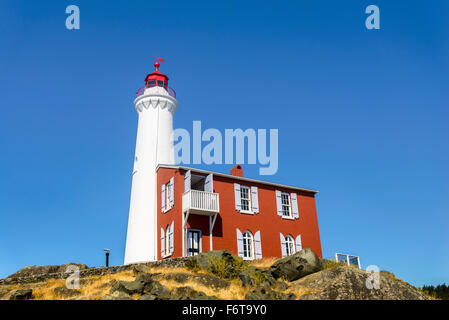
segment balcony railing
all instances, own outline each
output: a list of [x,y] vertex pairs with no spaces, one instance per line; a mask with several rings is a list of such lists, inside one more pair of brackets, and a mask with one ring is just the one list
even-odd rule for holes
[[139,89],[137,92],[137,97],[144,94],[145,89],[158,86],[163,88],[166,89],[169,95],[176,99],[176,93],[174,89],[166,85],[166,83],[162,81],[154,81],[156,80],[148,82],[145,86],[144,86],[140,88]]
[[195,214],[203,215],[207,215],[209,216],[219,212],[219,193],[214,193],[196,190],[191,190],[183,194],[182,199],[182,204],[183,212],[187,212]]

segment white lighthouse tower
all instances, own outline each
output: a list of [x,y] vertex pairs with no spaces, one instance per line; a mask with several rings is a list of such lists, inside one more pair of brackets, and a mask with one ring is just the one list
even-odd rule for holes
[[145,86],[138,91],[138,95],[134,102],[135,108],[138,114],[138,125],[133,174],[125,254],[124,264],[127,264],[157,260],[157,232],[156,228],[157,208],[156,168],[158,164],[174,164],[173,119],[178,104],[174,90],[168,87],[168,77],[159,72],[159,62],[155,62],[155,71],[147,75],[145,79]]

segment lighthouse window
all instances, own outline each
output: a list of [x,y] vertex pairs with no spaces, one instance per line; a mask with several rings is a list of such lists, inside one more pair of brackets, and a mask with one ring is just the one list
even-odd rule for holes
[[290,195],[287,193],[283,193],[281,194],[282,208],[282,215],[285,217],[291,217],[290,202]]
[[241,210],[244,211],[250,211],[250,196],[249,187],[245,186],[240,186],[241,204]]

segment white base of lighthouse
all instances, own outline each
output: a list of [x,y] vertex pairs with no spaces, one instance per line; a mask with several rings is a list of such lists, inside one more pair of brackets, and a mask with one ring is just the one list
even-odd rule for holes
[[156,168],[158,164],[174,164],[173,123],[173,116],[177,107],[177,100],[168,94],[165,88],[157,86],[145,89],[144,94],[138,97],[134,102],[139,117],[133,174],[127,235],[124,264],[152,261],[157,260],[157,203]]

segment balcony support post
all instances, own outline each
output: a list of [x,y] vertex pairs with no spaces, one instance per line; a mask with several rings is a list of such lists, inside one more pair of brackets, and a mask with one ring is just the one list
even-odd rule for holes
[[213,230],[218,214],[217,212],[215,215],[211,216],[209,216],[209,221],[210,239],[210,251],[214,250],[213,249]]
[[182,215],[182,252],[183,257],[186,256],[186,246],[187,244],[185,243],[186,237],[186,225],[189,215],[189,211],[185,212],[187,213],[183,212]]

